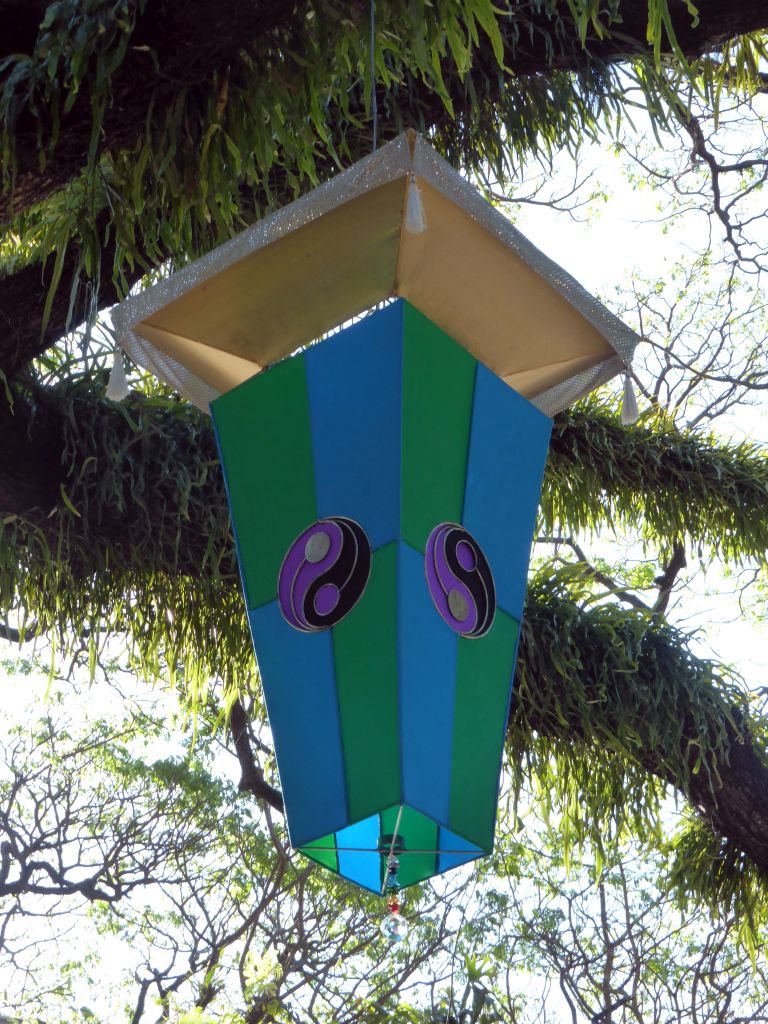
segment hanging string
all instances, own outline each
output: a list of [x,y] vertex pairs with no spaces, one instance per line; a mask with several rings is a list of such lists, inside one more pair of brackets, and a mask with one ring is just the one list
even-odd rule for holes
[[[397,844],[398,836],[403,810],[404,805],[401,804],[399,808],[398,813],[387,856],[387,863],[391,863],[392,861],[396,861],[395,850]],[[382,893],[386,892],[386,877],[382,887]]]
[[[426,230],[427,226],[421,194],[414,174],[412,172],[408,180],[405,219],[405,229],[411,234],[421,234]],[[376,17],[375,0],[370,0],[370,105],[372,125],[372,144],[373,152],[377,151],[378,139],[378,111],[376,87],[376,52],[375,48],[376,34]]]
[[375,0],[371,0],[370,8],[370,104],[372,123],[372,148],[374,153],[377,149],[378,139],[378,116],[376,86],[375,63],[375,41],[376,33]]

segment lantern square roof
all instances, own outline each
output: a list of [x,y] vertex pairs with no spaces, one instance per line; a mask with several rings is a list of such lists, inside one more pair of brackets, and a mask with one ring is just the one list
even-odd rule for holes
[[[354,317],[390,298],[405,298],[524,397],[550,416],[623,370],[630,363],[637,336],[560,267],[541,252],[416,133],[408,131],[378,151],[142,293],[129,297],[112,312],[118,339],[128,355],[205,410],[212,399]],[[414,231],[408,221],[409,190],[416,187],[425,224]]]

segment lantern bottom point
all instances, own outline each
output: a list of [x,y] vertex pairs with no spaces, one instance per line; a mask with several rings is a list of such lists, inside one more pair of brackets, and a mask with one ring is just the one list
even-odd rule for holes
[[398,889],[402,889],[488,854],[492,844],[493,823],[489,822],[488,832],[489,842],[481,846],[446,827],[438,821],[407,805],[395,805],[312,841],[297,846],[299,852],[350,881],[376,893],[386,893],[389,863],[396,858]]

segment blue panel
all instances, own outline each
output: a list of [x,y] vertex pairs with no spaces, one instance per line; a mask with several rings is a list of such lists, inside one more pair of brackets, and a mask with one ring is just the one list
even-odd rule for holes
[[442,826],[439,830],[439,846],[441,851],[445,850],[450,852],[440,852],[438,860],[438,871],[441,873],[484,855],[483,850]]
[[306,351],[306,363],[318,512],[319,517],[342,515],[356,520],[365,530],[374,549],[394,540],[399,534],[401,414],[402,304],[398,301]]
[[484,552],[494,577],[498,606],[514,618],[521,619],[530,551],[552,421],[483,366],[479,364],[476,377],[463,515],[463,525],[475,538]]
[[277,601],[248,612],[277,756],[291,842],[294,848],[335,831],[347,823],[347,805],[335,684],[331,631],[303,634],[289,626],[278,609]]
[[425,579],[424,556],[402,542],[399,547],[398,609],[399,619],[399,688],[403,798],[405,803],[439,822],[449,821],[454,698],[458,637],[443,620],[434,607]]
[[381,892],[381,880],[380,873],[381,857],[377,850],[380,830],[379,814],[375,814],[338,832],[336,836],[339,864],[339,873],[350,880],[375,892]]

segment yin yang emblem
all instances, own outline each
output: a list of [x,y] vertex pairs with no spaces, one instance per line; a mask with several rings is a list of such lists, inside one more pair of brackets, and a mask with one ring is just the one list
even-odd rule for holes
[[330,517],[317,521],[301,533],[291,545],[282,564],[278,579],[278,603],[283,616],[292,627],[303,632],[318,632],[334,626],[355,606],[366,588],[371,569],[371,549],[366,533],[359,524],[345,517]]
[[495,585],[489,565],[478,543],[466,529],[454,523],[442,523],[434,528],[428,538],[425,557],[425,570],[428,588],[436,610],[451,629],[464,637],[477,638],[487,633],[493,623],[496,607]]

